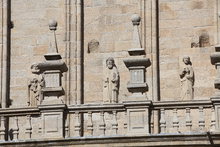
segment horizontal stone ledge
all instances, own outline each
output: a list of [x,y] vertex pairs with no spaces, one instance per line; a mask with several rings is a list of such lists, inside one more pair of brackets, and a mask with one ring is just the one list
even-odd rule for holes
[[68,107],[68,109],[70,112],[73,111],[87,112],[91,111],[92,112],[109,111],[125,111],[125,108],[123,104],[83,104],[81,105],[73,105]]
[[43,146],[54,146],[52,145],[60,146],[81,145],[92,146],[96,145],[100,147],[102,146],[106,146],[106,142],[109,146],[126,146],[128,142],[130,147],[131,146],[156,146],[161,147],[159,146],[174,147],[186,146],[189,147],[198,146],[202,147],[204,146],[208,147],[220,145],[220,134],[218,133],[213,133],[206,132],[202,133],[182,134],[160,134],[156,135],[134,136],[102,136],[84,137],[80,137],[61,139],[55,139],[41,140],[43,139],[35,140],[26,140],[12,141],[0,142],[0,146],[11,146],[13,145],[18,147],[20,146],[24,147],[25,146],[36,146],[34,147]]
[[211,108],[213,106],[211,101],[209,100],[194,100],[190,101],[163,101],[153,102],[153,109],[163,109],[161,108],[168,109],[172,109],[177,108],[175,109],[191,108],[197,108],[201,107],[206,108]]
[[0,109],[0,116],[19,116],[32,115],[36,115],[40,114],[40,112],[38,108],[36,107],[26,107],[24,108],[8,108]]
[[[210,108],[214,106],[210,100],[194,100],[192,101],[165,101],[161,102],[143,101],[136,101],[120,103],[110,104],[91,104],[71,105],[64,107],[66,108],[61,107],[70,113],[79,112],[85,113],[88,112],[98,112],[105,111],[103,112],[121,111],[125,111],[127,107],[128,108],[148,108],[148,106],[150,110],[169,109],[178,109],[193,108],[197,108],[201,107],[206,108]],[[55,110],[59,106],[55,105],[49,105],[45,107],[44,105],[38,105],[40,106],[38,107],[34,107],[16,108],[8,108],[0,109],[0,116],[14,116],[29,115],[40,114],[40,108],[47,109]]]

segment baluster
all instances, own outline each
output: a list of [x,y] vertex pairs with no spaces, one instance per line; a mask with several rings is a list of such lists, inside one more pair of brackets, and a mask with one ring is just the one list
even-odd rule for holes
[[76,136],[81,136],[81,132],[80,134],[81,130],[80,123],[80,114],[81,113],[77,112],[75,114],[75,131],[76,135],[75,133]]
[[29,115],[27,115],[26,120],[27,118],[26,125],[26,132],[25,130],[26,137],[27,139],[31,139],[32,130],[31,121],[31,116]]
[[161,109],[160,112],[160,133],[166,133],[166,126],[165,113],[165,109]]
[[177,114],[177,109],[174,109],[173,112],[173,128],[176,133],[179,133],[179,122]]
[[215,111],[214,107],[212,107],[211,112],[211,124],[210,128],[212,128],[210,130],[211,132],[215,132],[216,130],[216,122],[215,115]]
[[88,118],[87,129],[89,133],[89,135],[91,135],[92,137],[93,133],[93,125],[92,116],[92,112],[88,112]]
[[188,132],[191,132],[192,126],[192,121],[190,113],[190,108],[186,108],[186,127]]
[[150,130],[151,134],[154,134],[154,119],[153,121],[154,117],[154,113],[155,112],[151,111],[150,122],[150,128],[151,132]]
[[18,140],[19,130],[18,121],[18,117],[15,117],[14,120],[14,124],[12,130],[13,136],[13,140]]
[[5,130],[6,132],[5,124],[6,118],[3,116],[1,116],[1,120],[0,129],[0,141],[5,141]]
[[100,112],[100,119],[99,130],[101,130],[101,135],[105,135],[105,131],[106,127],[104,117],[104,112],[102,112],[104,111]]
[[68,115],[66,115],[65,124],[65,138],[68,138],[69,136],[69,119]]
[[117,112],[115,111],[113,111],[113,117],[112,124],[113,134],[116,135],[117,133],[118,128],[117,117]]
[[127,115],[127,111],[125,111],[124,116],[124,132],[125,136],[127,133],[127,129],[128,123],[127,125],[128,120]]
[[39,135],[40,134],[42,134],[42,119],[43,118],[39,117],[39,122],[40,122],[38,130]]
[[205,122],[203,110],[203,107],[199,107],[199,128],[201,132],[204,131],[205,126]]

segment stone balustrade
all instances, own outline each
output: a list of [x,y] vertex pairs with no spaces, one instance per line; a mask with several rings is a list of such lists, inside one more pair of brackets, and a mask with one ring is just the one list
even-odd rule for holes
[[153,111],[159,109],[160,111],[160,122],[159,120],[160,132],[162,134],[170,134],[168,133],[175,134],[194,133],[198,133],[207,132],[211,131],[211,132],[215,131],[215,113],[211,102],[209,101],[187,101],[183,102],[160,102],[156,103]]
[[[142,103],[136,104],[132,103],[128,104],[127,103],[113,104],[89,104],[75,105],[66,107],[64,117],[65,115],[63,129],[65,130],[62,138],[89,137],[97,136],[101,137],[122,136],[137,135],[145,135],[149,136],[154,135],[152,128],[157,127],[159,128],[160,132],[159,134],[169,135],[190,134],[212,132],[216,132],[216,124],[215,111],[212,102],[208,100],[206,101],[195,101],[184,101],[180,102],[176,101],[172,102],[164,102]],[[44,135],[42,135],[47,128],[43,128],[45,124],[39,123],[43,120],[40,110],[36,107],[28,107],[26,108],[8,108],[0,110],[1,121],[0,126],[0,138],[2,142],[14,141],[18,142],[24,140],[32,140],[39,139]],[[152,117],[154,112],[159,110],[160,122],[153,122]],[[146,129],[149,132],[141,132],[138,128],[144,129],[145,125],[152,129]],[[144,109],[132,109],[137,106]],[[146,119],[147,121],[140,122],[141,119]],[[54,125],[51,121],[49,125]],[[151,113],[144,113],[149,111]],[[46,139],[52,139],[51,137]]]

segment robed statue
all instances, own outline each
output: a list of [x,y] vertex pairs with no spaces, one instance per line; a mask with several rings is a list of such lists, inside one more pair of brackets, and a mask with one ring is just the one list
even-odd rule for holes
[[118,70],[116,66],[113,58],[111,57],[106,60],[106,67],[104,72],[104,76],[103,91],[103,102],[106,103],[117,103],[118,99],[119,83],[119,75]]
[[194,90],[193,85],[194,87],[194,73],[191,61],[190,62],[190,58],[189,56],[185,56],[184,58],[183,56],[183,60],[184,66],[182,70],[181,69],[179,76],[180,74],[181,86],[181,100],[192,100],[193,98]]

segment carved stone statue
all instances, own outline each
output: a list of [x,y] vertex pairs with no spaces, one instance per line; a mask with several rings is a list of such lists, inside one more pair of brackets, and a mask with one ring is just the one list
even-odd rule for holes
[[103,98],[103,102],[106,103],[116,103],[118,100],[119,82],[119,74],[116,66],[114,62],[114,59],[111,57],[106,60],[106,69],[104,73],[104,81]]
[[184,58],[183,56],[183,61],[185,65],[183,69],[182,69],[180,73],[181,85],[181,100],[192,100],[193,98],[193,94],[194,78],[194,72],[192,66],[192,62],[191,64],[190,58],[189,56],[185,56]]
[[29,81],[28,86],[29,91],[28,94],[29,98],[28,105],[33,106],[37,106],[42,100],[42,88],[43,88],[45,84],[44,83],[44,79],[43,77],[41,78],[33,78],[33,79]]

